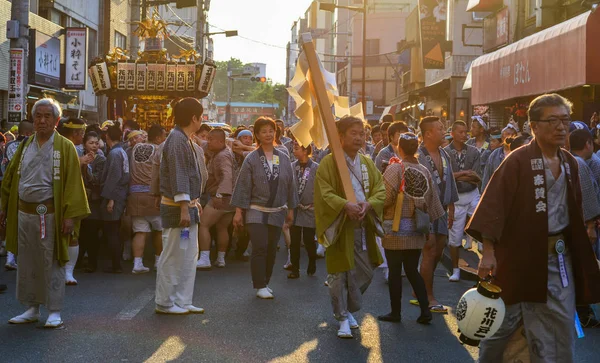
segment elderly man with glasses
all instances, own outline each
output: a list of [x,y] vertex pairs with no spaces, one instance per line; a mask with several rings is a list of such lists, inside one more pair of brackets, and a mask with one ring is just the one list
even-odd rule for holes
[[586,219],[582,211],[582,197],[577,160],[562,147],[566,144],[572,106],[571,102],[558,94],[547,94],[534,99],[529,107],[528,113],[534,138],[531,143],[512,152],[494,173],[467,228],[467,233],[484,244],[483,255],[478,271],[481,278],[490,277],[502,289],[501,296],[506,305],[506,315],[500,328],[494,336],[481,342],[479,362],[521,361],[574,362],[576,304],[590,304],[600,301],[600,271],[592,249],[592,242],[586,231]]

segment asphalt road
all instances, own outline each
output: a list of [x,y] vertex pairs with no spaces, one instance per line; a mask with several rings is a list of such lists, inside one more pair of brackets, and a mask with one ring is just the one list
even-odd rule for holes
[[[381,323],[376,320],[377,315],[389,312],[388,289],[379,270],[365,297],[362,311],[355,315],[362,327],[353,340],[342,340],[336,337],[337,325],[332,316],[327,288],[323,286],[326,273],[323,259],[319,261],[316,277],[308,277],[303,273],[299,280],[288,280],[282,266],[285,261],[284,253],[279,253],[274,277],[271,283],[276,299],[268,301],[257,299],[251,285],[249,263],[230,261],[225,269],[197,273],[194,303],[206,309],[205,315],[167,316],[154,314],[155,274],[135,275],[128,273],[120,275],[75,273],[80,285],[67,288],[63,318],[66,325],[64,330],[50,331],[31,325],[16,326],[2,323],[25,310],[15,299],[15,272],[0,272],[0,283],[8,284],[8,291],[0,297],[0,362],[162,362],[166,361],[205,362],[473,362],[477,355],[477,348],[462,346],[457,339],[456,321],[453,315],[435,315],[432,326],[417,325],[418,308],[407,304],[411,289],[407,281],[404,285],[403,323],[399,324]],[[473,282],[448,283],[444,270],[438,269],[435,283],[438,299],[452,308]],[[599,330],[586,330],[587,338],[577,341],[576,362],[597,362],[600,355]],[[47,311],[42,310],[42,322],[47,318]]]

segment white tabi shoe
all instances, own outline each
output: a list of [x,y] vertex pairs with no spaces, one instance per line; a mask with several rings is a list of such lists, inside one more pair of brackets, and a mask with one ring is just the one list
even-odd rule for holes
[[273,294],[273,290],[268,286],[266,286],[266,289],[272,294]]
[[201,255],[197,263],[197,267],[196,265],[197,270],[208,271],[212,269],[211,261],[209,256],[203,256]]
[[44,326],[45,329],[59,329],[64,327],[64,323],[61,318],[59,314],[55,314],[51,313],[46,322]]
[[189,304],[191,305],[185,305],[182,307],[190,312],[188,313],[195,314],[204,314],[205,310],[203,308],[195,307],[196,306]]
[[265,288],[258,289],[256,295],[258,298],[265,299],[274,299],[274,298],[273,294],[269,291],[269,289],[265,287]]
[[182,308],[176,305],[174,305],[170,307],[164,307],[156,304],[155,308],[155,312],[158,314],[179,315],[189,314],[191,312],[190,311],[184,308]]
[[34,308],[31,308],[24,313],[18,316],[14,317],[8,321],[11,324],[26,324],[38,322],[40,317],[39,308],[38,309]]
[[216,263],[216,267],[220,268],[224,268],[226,265],[226,264],[225,260],[221,260],[217,259]]
[[340,322],[340,327],[337,333],[337,337],[344,339],[352,339],[353,337],[350,328],[349,320],[345,320]]
[[350,329],[358,329],[359,327],[359,325],[357,321],[350,312],[349,314],[348,312],[348,320],[350,327]]

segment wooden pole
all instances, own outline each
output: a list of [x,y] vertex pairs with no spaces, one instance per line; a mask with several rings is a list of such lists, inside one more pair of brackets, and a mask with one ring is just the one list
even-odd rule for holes
[[357,202],[341,143],[337,130],[333,113],[332,112],[332,106],[329,101],[322,72],[319,65],[318,56],[310,33],[302,33],[303,51],[305,52],[309,68],[308,78],[310,76],[311,92],[317,102],[328,140],[330,149],[334,158],[342,185],[345,197],[348,202],[355,203]]

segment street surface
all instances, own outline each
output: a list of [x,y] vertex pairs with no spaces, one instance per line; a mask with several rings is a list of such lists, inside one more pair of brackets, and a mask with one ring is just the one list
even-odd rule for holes
[[[228,261],[227,268],[197,273],[194,304],[206,309],[205,315],[167,316],[154,314],[155,273],[111,275],[100,272],[93,274],[75,273],[80,286],[68,287],[62,316],[66,326],[64,330],[50,331],[38,328],[34,325],[8,325],[6,320],[26,310],[15,300],[15,272],[0,272],[0,283],[8,283],[8,291],[0,296],[0,362],[261,362],[472,362],[477,355],[477,348],[462,346],[457,339],[457,329],[453,315],[436,315],[431,326],[418,325],[415,321],[419,313],[418,308],[407,304],[411,291],[407,279],[404,284],[403,322],[399,324],[381,323],[376,320],[376,315],[389,313],[388,291],[380,270],[365,295],[363,309],[355,315],[361,326],[352,341],[336,338],[337,324],[332,315],[327,288],[323,284],[326,275],[324,259],[319,260],[316,277],[308,278],[303,271],[299,280],[287,280],[287,272],[282,269],[286,257],[282,249],[278,256],[271,285],[276,300],[259,300],[251,286],[249,262]],[[470,282],[448,283],[445,271],[439,268],[436,274],[436,292],[440,301],[454,308],[459,298],[474,283]],[[587,337],[577,342],[576,362],[598,362],[600,355],[600,330],[585,330]],[[124,270],[131,271],[131,263],[124,263]],[[42,324],[47,317],[47,311],[42,309]],[[306,269],[307,257],[303,253],[302,264]]]

